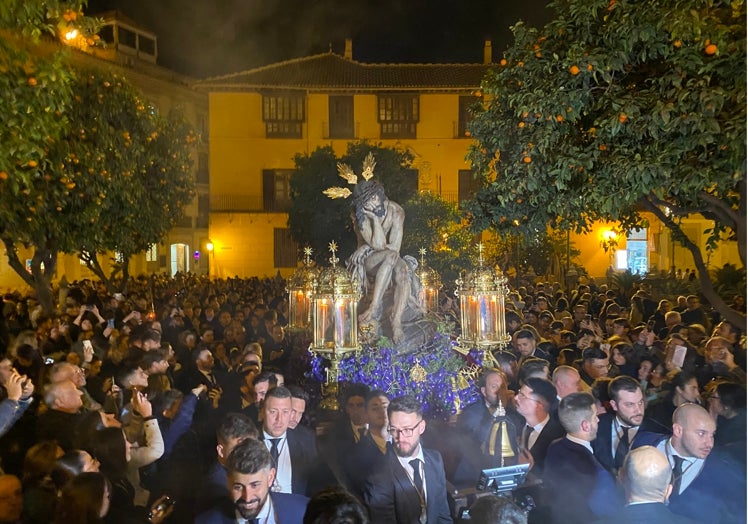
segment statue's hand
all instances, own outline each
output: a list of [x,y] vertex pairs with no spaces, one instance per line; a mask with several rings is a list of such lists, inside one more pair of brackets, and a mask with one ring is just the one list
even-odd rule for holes
[[354,252],[350,257],[349,262],[354,265],[363,265],[365,260],[372,250],[371,246],[367,245],[363,245],[358,248]]

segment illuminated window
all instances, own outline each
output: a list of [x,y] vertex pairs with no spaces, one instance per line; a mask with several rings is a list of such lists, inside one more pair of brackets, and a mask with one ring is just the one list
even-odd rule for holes
[[305,120],[305,107],[303,95],[291,94],[284,95],[267,95],[263,96],[263,120],[266,126],[266,134],[267,138],[302,138],[302,125]]
[[158,248],[157,244],[152,244],[146,251],[146,261],[149,262],[158,262]]
[[379,95],[378,100],[378,120],[380,124],[380,128],[381,138],[416,138],[416,127],[419,120],[419,100],[418,95],[412,94],[391,94],[389,95]]
[[645,275],[649,270],[647,228],[637,230],[629,230],[627,236],[626,248],[627,267],[632,273],[636,274]]

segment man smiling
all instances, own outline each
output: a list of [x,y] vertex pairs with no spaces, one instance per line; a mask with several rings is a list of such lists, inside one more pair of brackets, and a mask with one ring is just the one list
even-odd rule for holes
[[229,491],[230,499],[198,516],[195,520],[196,524],[234,524],[238,522],[270,522],[276,524],[288,524],[302,521],[308,499],[299,495],[279,493],[271,493],[270,488],[275,480],[275,470],[272,457],[264,444],[254,439],[247,439],[234,448],[227,460],[228,476],[227,486]]

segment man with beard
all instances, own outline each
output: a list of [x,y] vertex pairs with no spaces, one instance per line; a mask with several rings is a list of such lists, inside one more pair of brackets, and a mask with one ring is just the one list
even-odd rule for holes
[[613,413],[606,413],[600,416],[597,437],[591,442],[595,456],[606,469],[615,475],[622,466],[626,455],[634,442],[643,419],[646,405],[639,383],[633,378],[628,376],[620,376],[612,380],[608,387],[608,393],[611,399],[610,403]]
[[[464,408],[459,416],[457,426],[475,441],[475,445],[480,446],[488,438],[493,418],[497,410],[501,392],[507,389],[503,373],[496,369],[490,368],[485,370],[476,382],[482,398]],[[507,408],[506,401],[503,408]]]
[[745,522],[746,508],[746,482],[744,470],[725,452],[714,448],[715,422],[707,410],[697,404],[685,403],[675,410],[672,420],[673,436],[661,435],[660,441],[652,444],[665,454],[672,468],[672,490],[669,507],[673,513],[689,517],[697,521],[724,524],[738,522]]
[[392,443],[388,444],[385,458],[380,468],[367,479],[364,494],[364,499],[368,507],[372,524],[413,524],[417,523],[444,524],[453,522],[447,502],[446,480],[442,458],[437,451],[426,449],[421,446],[421,438],[426,426],[420,403],[414,397],[404,396],[391,401],[388,407],[389,433],[392,438]]
[[270,453],[262,442],[251,438],[237,445],[229,456],[227,462],[229,499],[201,514],[195,520],[195,524],[234,524],[238,522],[273,522],[277,524],[294,524],[302,521],[308,499],[300,495],[270,492],[276,473]]

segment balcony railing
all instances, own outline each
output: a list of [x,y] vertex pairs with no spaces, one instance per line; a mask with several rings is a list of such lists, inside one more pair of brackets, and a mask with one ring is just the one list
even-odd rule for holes
[[263,199],[262,195],[256,194],[218,194],[210,196],[210,212],[263,212]]

